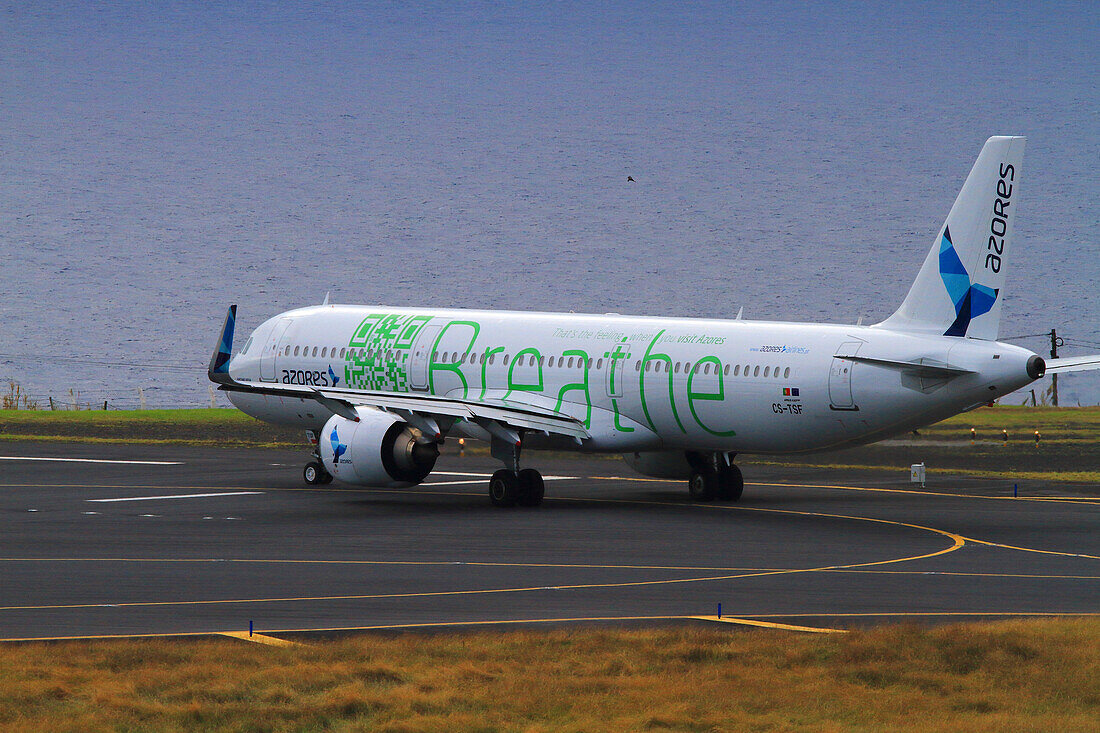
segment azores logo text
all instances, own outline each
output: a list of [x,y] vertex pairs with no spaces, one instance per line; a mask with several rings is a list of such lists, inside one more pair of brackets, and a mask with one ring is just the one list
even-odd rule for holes
[[988,312],[992,309],[999,291],[979,284],[973,284],[951,241],[949,228],[945,227],[940,244],[939,257],[939,268],[941,277],[955,308],[956,318],[944,335],[964,337],[972,319]]

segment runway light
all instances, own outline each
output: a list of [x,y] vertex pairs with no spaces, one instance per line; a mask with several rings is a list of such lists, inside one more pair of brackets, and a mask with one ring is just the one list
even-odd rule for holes
[[1034,438],[1036,446],[1038,446],[1040,442],[1041,436],[1039,431],[1035,430],[1034,434]]
[[1005,443],[1009,442],[1008,441],[1008,436],[1007,429],[1003,429],[1002,432],[1002,438]]

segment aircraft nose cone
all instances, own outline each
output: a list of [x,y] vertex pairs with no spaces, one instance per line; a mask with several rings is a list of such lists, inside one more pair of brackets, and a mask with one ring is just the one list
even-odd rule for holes
[[1028,359],[1026,367],[1027,373],[1029,377],[1034,380],[1043,377],[1046,372],[1046,365],[1044,359],[1037,355],[1033,355]]

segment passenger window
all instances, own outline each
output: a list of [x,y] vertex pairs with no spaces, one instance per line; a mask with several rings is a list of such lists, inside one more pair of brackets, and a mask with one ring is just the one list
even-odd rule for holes
[[294,349],[294,356],[298,356],[300,347],[299,346],[295,346]]
[[780,378],[780,369],[779,367],[775,367],[773,371],[773,377],[777,379]]
[[[725,376],[729,376],[730,372],[730,365],[726,364],[723,371]],[[736,373],[736,368],[735,371]]]
[[760,367],[757,365],[754,369],[753,375],[754,377],[758,377],[760,373]]
[[786,367],[784,371],[784,379],[789,378],[790,372],[790,367]]
[[590,356],[587,361],[587,367],[588,369],[592,369],[593,365],[593,360]]
[[766,366],[765,366],[764,370],[763,375],[766,379],[769,375],[769,371],[770,367]]
[[320,356],[323,358],[326,356],[327,352],[327,347],[323,347],[325,348],[322,348]]
[[679,373],[680,371],[681,366],[681,362],[677,361],[675,364],[674,369],[674,373]]
[[567,368],[572,368],[574,365],[574,357],[569,357],[567,361]]
[[540,367],[543,366],[545,357],[539,355],[538,359],[538,363]]
[[508,354],[504,354],[502,361],[502,366],[507,366],[509,358]]
[[635,370],[636,372],[640,372],[641,368],[641,361],[639,360],[635,362]]
[[704,366],[703,371],[704,375],[706,375],[710,373],[710,363],[705,363]]
[[[733,376],[739,376],[740,370],[740,365],[735,365],[733,371]],[[727,375],[728,373],[728,364],[727,366]]]
[[291,352],[291,345],[287,344],[284,355],[289,356]]
[[564,366],[565,361],[565,357],[563,356],[558,358],[558,366],[559,368]]
[[602,357],[601,359],[597,359],[596,366],[597,369],[602,369]]
[[346,348],[341,348],[340,351],[339,356],[341,359],[345,358]]
[[451,357],[452,364],[453,363],[457,363],[458,361],[458,352],[452,352]]

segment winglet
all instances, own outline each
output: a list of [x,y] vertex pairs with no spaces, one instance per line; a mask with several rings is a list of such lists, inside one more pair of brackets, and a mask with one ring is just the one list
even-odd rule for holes
[[210,361],[208,369],[208,377],[212,382],[223,384],[232,382],[228,366],[232,356],[232,348],[237,305],[231,305],[228,309],[219,340]]

